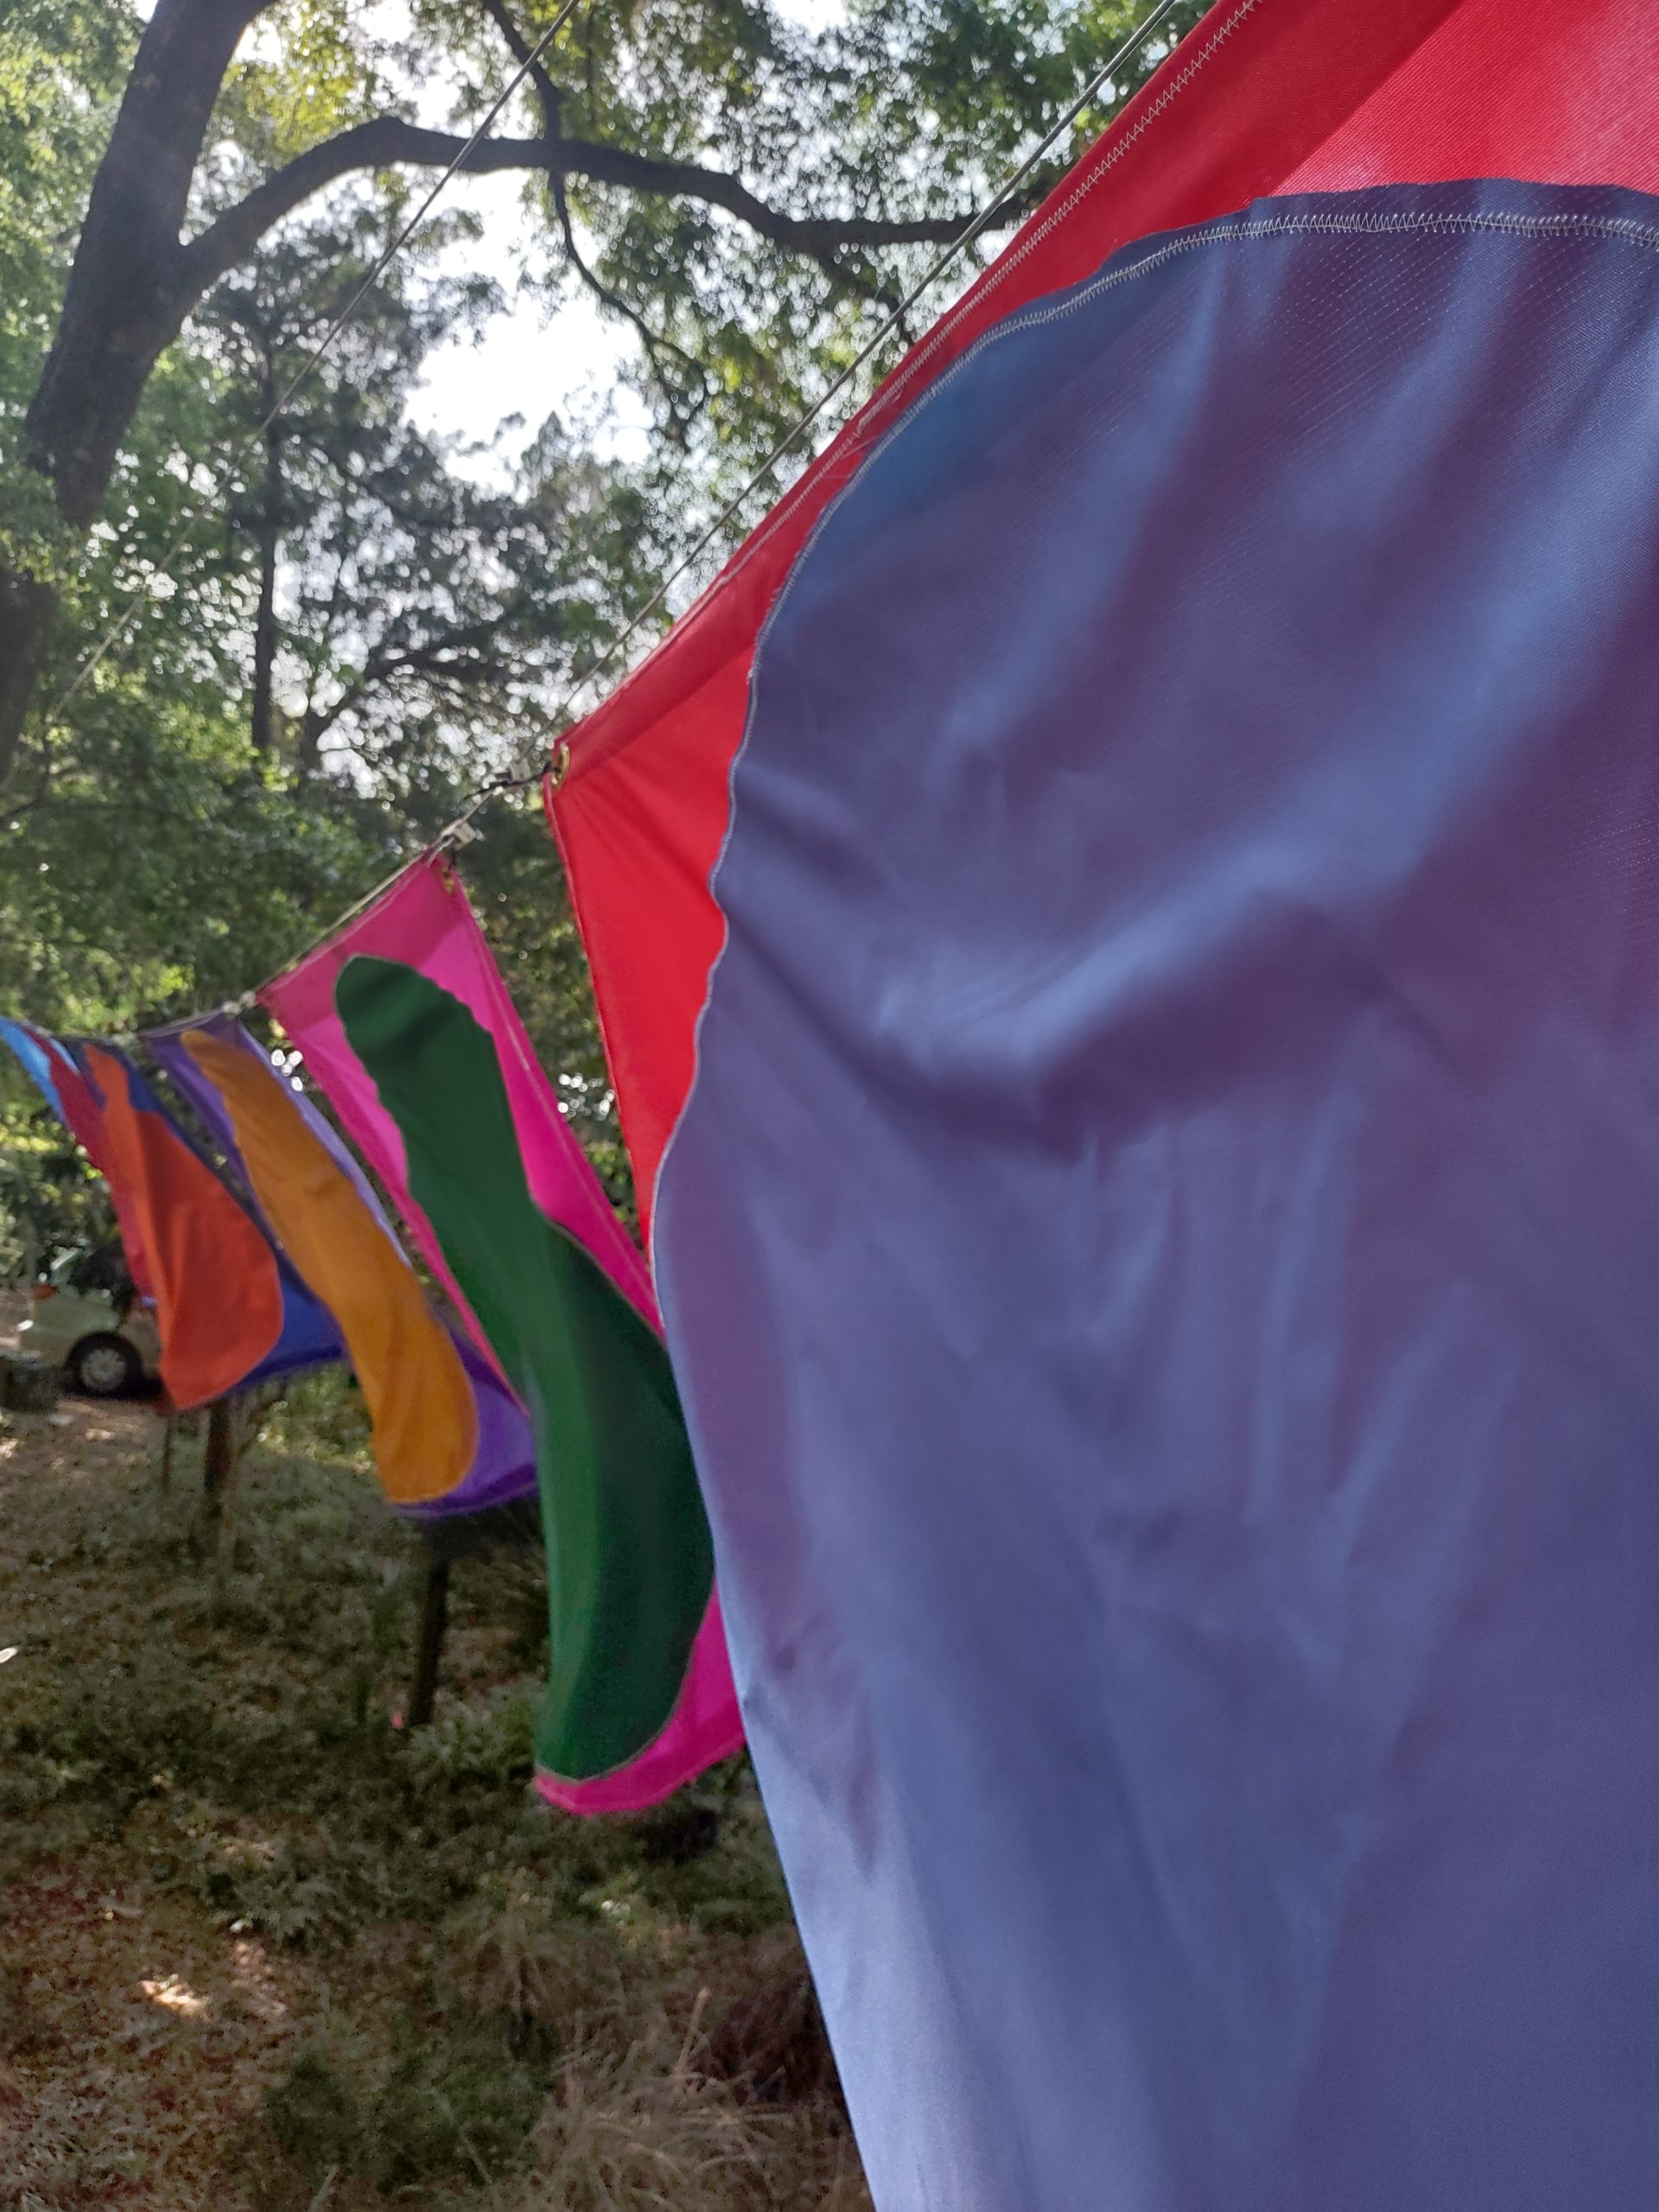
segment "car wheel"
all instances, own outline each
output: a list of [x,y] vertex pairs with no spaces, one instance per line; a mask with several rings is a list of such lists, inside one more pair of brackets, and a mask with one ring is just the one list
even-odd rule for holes
[[136,1350],[121,1337],[100,1332],[79,1340],[69,1353],[67,1366],[72,1388],[85,1395],[101,1398],[116,1397],[135,1389],[142,1376],[142,1365]]

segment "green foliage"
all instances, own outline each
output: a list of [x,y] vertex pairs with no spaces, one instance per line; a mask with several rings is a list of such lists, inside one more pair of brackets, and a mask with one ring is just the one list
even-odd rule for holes
[[[961,217],[982,205],[995,185],[1038,141],[1147,10],[1139,0],[852,0],[843,19],[808,29],[761,0],[634,0],[632,5],[582,11],[560,39],[556,63],[567,132],[734,171],[769,204],[791,214],[907,219]],[[765,453],[850,359],[940,251],[939,245],[833,251],[821,260],[785,249],[702,202],[574,181],[570,206],[594,242],[594,277],[656,337],[637,355],[632,377],[664,429],[693,448],[724,486]],[[1039,172],[1023,205],[1058,177],[1201,13],[1201,0],[1188,0]],[[963,256],[912,325],[921,329],[1001,245],[1007,226]],[[454,35],[453,0],[424,0],[416,15],[435,39]],[[556,299],[583,279],[569,257],[550,258],[544,280]],[[537,0],[524,22],[545,22],[554,0]],[[477,45],[480,68],[490,67],[486,41]]]
[[364,2139],[364,2121],[351,2083],[324,2046],[311,2044],[302,2049],[286,2076],[265,2094],[261,2113],[282,2146],[318,2180],[332,2171],[350,2171],[359,2158]]
[[470,2022],[442,2036],[408,2038],[370,2111],[368,2167],[383,2191],[448,2176],[493,2180],[518,2162],[551,2085],[551,2072],[543,2051],[528,2055],[505,2022]]
[[436,1789],[474,1783],[502,1790],[530,1781],[534,1771],[533,1739],[534,1700],[518,1692],[501,1694],[484,1704],[463,1707],[444,1715],[411,1738],[407,1757],[417,1775]]
[[371,1428],[367,1408],[356,1379],[344,1365],[332,1364],[287,1378],[278,1396],[260,1414],[260,1435],[266,1447],[290,1457],[323,1459],[347,1465],[365,1474],[372,1473]]
[[524,1649],[524,1625],[542,1603],[540,1557],[501,1550],[458,1563],[452,1590],[452,1637],[484,1634],[522,1670],[480,1695],[443,1704],[433,1727],[410,1734],[392,1725],[414,1633],[421,1548],[348,1465],[282,1456],[257,1451],[241,1480],[235,1559],[226,1574],[203,1584],[189,1543],[195,1505],[185,1455],[168,1495],[142,1485],[103,1501],[78,1530],[71,1554],[39,1560],[39,1573],[87,1571],[130,1590],[136,1631],[130,1643],[115,1635],[63,1676],[49,1712],[0,1734],[0,1815],[46,1811],[101,1834],[142,1833],[153,1879],[189,1891],[224,1917],[282,1942],[330,1949],[380,1920],[408,1918],[429,1923],[528,1883],[556,1909],[618,1934],[694,1921],[717,1928],[769,1924],[787,1910],[770,1843],[741,1777],[710,1784],[702,1802],[722,1815],[732,1847],[683,1862],[664,1849],[652,1823],[582,1822],[550,1812],[531,1789],[530,1722],[545,1651]]
[[[811,27],[765,0],[631,0],[577,11],[543,60],[561,133],[656,161],[693,163],[737,177],[771,209],[787,218],[907,221],[960,219],[1034,144],[1147,11],[1144,0],[860,0]],[[835,245],[804,252],[696,196],[572,178],[561,193],[531,171],[524,182],[526,281],[556,305],[585,289],[636,343],[633,378],[672,442],[712,464],[763,451],[938,252],[939,245]],[[224,199],[279,162],[372,114],[467,129],[479,124],[518,61],[499,16],[467,0],[414,0],[415,41],[394,42],[375,12],[349,10],[334,0],[285,0],[227,79],[220,104],[214,185]],[[1032,190],[1052,181],[1203,11],[1188,0],[1053,154]],[[509,106],[496,131],[530,137],[549,127],[545,105],[524,89]],[[524,43],[550,22],[558,0],[511,0],[505,14]],[[992,238],[958,269],[951,290],[996,246]]]
[[256,48],[232,65],[220,100],[219,160],[233,167],[254,156],[273,168],[344,127],[369,119],[388,105],[398,56],[395,46],[343,0],[283,0],[266,13]]
[[[622,602],[647,596],[658,545],[645,491],[547,426],[513,483],[486,488],[408,423],[409,404],[431,345],[495,311],[493,286],[423,276],[420,255],[383,277],[268,442],[246,438],[359,283],[392,218],[386,200],[356,188],[277,236],[224,286],[156,373],[124,455],[106,522],[61,580],[67,604],[48,689],[60,683],[205,496],[207,509],[133,632],[56,723],[38,731],[0,823],[0,1005],[70,1030],[131,1029],[233,995],[283,964],[317,931],[438,832],[482,778],[550,741],[552,705]],[[494,809],[468,871],[533,1035],[619,1201],[630,1192],[580,948],[545,829],[528,802]],[[0,221],[29,235],[72,227],[131,44],[129,35],[70,43],[76,11],[41,3],[0,35],[0,91],[20,122],[19,160],[0,159]],[[343,10],[285,10],[303,37],[240,73],[204,190],[222,196],[251,147],[320,126],[291,104],[312,55],[347,35]],[[73,1209],[58,1163],[17,1147],[0,1202],[0,1268],[61,1237]],[[48,339],[65,256],[41,249],[32,321],[17,295],[7,303],[20,342],[0,353],[0,414],[19,420]],[[276,562],[270,749],[257,747],[249,689],[263,565]],[[34,514],[44,484],[17,461],[15,435],[0,472],[0,520]],[[344,115],[374,93],[373,71],[357,86],[311,82]],[[429,251],[464,233],[468,218],[452,214],[424,241]],[[65,115],[99,119],[71,132]]]
[[[16,435],[52,333],[75,234],[140,29],[134,11],[83,0],[18,0],[0,25],[0,233],[10,282],[0,311],[0,553],[56,582],[64,602],[45,696],[56,694],[183,528],[174,572],[63,715],[36,723],[0,820],[0,1003],[68,1028],[131,1028],[238,994],[269,973],[436,833],[484,778],[535,759],[557,731],[569,690],[753,461],[843,366],[938,246],[789,250],[693,196],[525,176],[523,283],[550,311],[585,288],[637,346],[630,374],[665,435],[645,467],[600,461],[556,420],[488,479],[410,423],[410,402],[434,343],[485,326],[505,303],[490,281],[437,276],[436,257],[476,232],[462,188],[380,279],[268,436],[251,435],[346,302],[410,201],[411,174],[348,177],[277,228],[211,296],[153,373],[99,524],[83,547],[65,539]],[[809,29],[761,0],[632,0],[577,13],[549,55],[564,133],[731,173],[787,215],[943,218],[975,206],[1127,32],[1141,0],[853,0],[843,18]],[[283,0],[264,11],[226,79],[196,181],[194,219],[205,224],[295,153],[374,115],[475,124],[515,63],[499,22],[467,0],[415,0],[414,37],[342,0]],[[493,806],[465,869],[527,1026],[614,1198],[632,1196],[579,942],[544,830],[529,801]],[[1054,158],[1061,167],[1199,10],[1192,0]],[[25,1244],[16,1198],[1,1194],[0,1263]],[[524,90],[496,128],[534,133],[546,114]],[[549,21],[554,0],[516,0],[512,19],[528,39]],[[964,262],[928,305],[936,308],[971,271]]]
[[[224,516],[178,557],[179,587],[147,604],[130,653],[117,654],[30,754],[0,836],[0,998],[68,1027],[132,1026],[237,993],[272,969],[442,826],[474,783],[502,760],[501,730],[529,751],[546,732],[537,705],[592,631],[606,574],[620,591],[645,540],[622,529],[601,474],[555,439],[543,442],[524,499],[480,491],[408,426],[404,410],[429,345],[472,309],[454,287],[381,286],[276,442],[272,480],[227,458],[347,293],[374,243],[359,217],[286,239],[215,303],[193,359],[180,346],[152,384],[127,462],[128,530],[96,541],[73,591],[67,642],[119,609],[149,551],[175,531],[194,459],[205,446],[219,464]],[[270,752],[256,750],[245,684],[266,530],[274,530],[283,580]],[[563,904],[543,836],[539,904],[558,930]]]
[[365,2175],[388,2194],[439,2181],[493,2182],[522,2163],[532,2126],[548,2096],[552,2076],[544,2043],[528,2051],[506,2020],[466,2019],[422,2031],[404,2021],[396,2056],[378,2089],[360,2099],[355,2070],[322,2044],[302,2048],[289,2072],[265,2096],[261,2114],[282,2146],[317,2183],[330,2175]]
[[0,1055],[0,1280],[34,1281],[61,1254],[78,1246],[111,1242],[115,1229],[106,1188],[26,1078],[11,1065],[9,1052]]

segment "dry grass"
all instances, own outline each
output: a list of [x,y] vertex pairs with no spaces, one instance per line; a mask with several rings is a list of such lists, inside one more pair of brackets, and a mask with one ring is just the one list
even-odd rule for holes
[[603,1929],[555,1917],[544,1902],[518,1891],[500,1904],[486,1902],[460,1916],[451,1929],[443,1967],[447,1985],[467,2009],[483,2017],[507,2015],[536,2021],[555,2031],[564,2044],[590,2048],[631,2041],[642,1995],[640,1970]]
[[245,1469],[230,1562],[207,1571],[189,1546],[199,1445],[181,1447],[169,1494],[156,1487],[159,1425],[148,1409],[68,1404],[67,1421],[0,1424],[0,1649],[18,1648],[0,1668],[0,2212],[360,2212],[387,2204],[449,2212],[868,2212],[861,2180],[758,1802],[741,1774],[654,1821],[582,1824],[547,1812],[529,1789],[524,1695],[534,1678],[537,1563],[499,1555],[461,1562],[451,1592],[454,1628],[437,1725],[413,1741],[391,1726],[404,1692],[416,1586],[411,1539],[381,1513],[355,1461],[348,1408],[324,1408],[339,1434],[307,1434],[297,1415]]
[[787,1923],[736,1946],[721,1947],[704,1965],[704,2037],[698,2063],[747,2101],[842,2111],[839,2082],[811,1977],[795,1928]]
[[866,2212],[869,2203],[848,2134],[824,2104],[762,2107],[707,2070],[696,2023],[677,2049],[657,2033],[616,2058],[581,2051],[572,2056],[537,2130],[535,2175],[508,2202],[515,2212]]
[[5,1887],[0,1938],[0,2206],[35,2212],[105,2203],[163,2208],[218,2202],[223,2141],[282,2077],[297,2043],[334,2012],[329,1986],[305,1974],[303,1961],[250,1935],[229,1935],[182,1901],[156,1897],[135,1885],[119,1847],[92,1840],[70,1864],[48,1858]]

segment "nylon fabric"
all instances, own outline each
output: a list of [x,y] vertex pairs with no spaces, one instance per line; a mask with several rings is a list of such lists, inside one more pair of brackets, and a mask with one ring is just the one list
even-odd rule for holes
[[372,953],[414,967],[474,1010],[495,1041],[533,1194],[543,1211],[569,1230],[654,1325],[657,1312],[644,1262],[616,1217],[551,1094],[458,880],[442,858],[418,862],[346,931],[266,988],[264,1001],[303,1049],[306,1061],[383,1185],[391,1192],[426,1258],[463,1312],[467,1305],[436,1239],[410,1196],[400,1135],[344,1035],[333,998],[338,976],[348,958]]
[[402,1134],[411,1185],[504,1370],[531,1416],[542,1479],[551,1635],[549,1682],[537,1732],[537,1759],[550,1773],[577,1782],[623,1768],[660,1733],[671,1715],[711,1592],[712,1560],[708,1530],[666,1355],[659,1338],[580,1247],[547,1219],[530,1196],[500,1066],[489,1036],[464,1006],[411,968],[363,956],[341,969],[335,996],[346,1033]]
[[[378,961],[401,969],[463,1012],[484,1038],[505,1096],[513,1145],[534,1209],[597,1269],[654,1343],[660,1337],[655,1304],[643,1259],[613,1211],[541,1071],[459,882],[443,860],[418,863],[349,927],[265,991],[265,1001],[302,1050],[309,1072],[327,1090],[344,1125],[391,1195],[427,1261],[466,1319],[475,1345],[507,1385],[524,1386],[495,1347],[502,1331],[473,1306],[471,1290],[493,1272],[481,1267],[469,1287],[424,1201],[429,1188],[453,1200],[456,1174],[465,1180],[469,1149],[458,1134],[454,1160],[428,1151],[418,1186],[399,1114],[393,1114],[341,1022],[334,996],[348,964]],[[678,1693],[663,1725],[618,1768],[574,1775],[556,1769],[537,1775],[538,1788],[563,1808],[586,1814],[632,1811],[658,1801],[743,1742],[717,1599],[704,1578],[706,1604],[699,1628],[688,1638]],[[399,1111],[429,1122],[446,1111],[443,1067],[435,1061],[425,1070],[421,1093],[404,1096]],[[554,1497],[566,1456],[580,1464],[599,1446],[580,1433],[538,1471],[544,1502]],[[648,1410],[613,1407],[607,1416],[614,1435]],[[638,1561],[639,1573],[662,1587],[663,1563],[647,1550]],[[626,1647],[619,1606],[607,1619],[613,1649]],[[532,1424],[550,1436],[547,1404],[526,1403]],[[642,1664],[662,1643],[642,1620]],[[663,1471],[661,1453],[641,1459],[638,1479]],[[617,1378],[595,1346],[595,1386]],[[607,1754],[588,1744],[581,1752],[582,1764]],[[578,1650],[584,1633],[578,1625],[566,1630]],[[562,1576],[565,1566],[550,1555],[550,1575]],[[613,1493],[613,1503],[626,1499],[626,1482]],[[548,1507],[550,1546],[557,1529]]]
[[[0,1033],[54,1114],[101,1175],[108,1181],[108,1148],[104,1137],[102,1115],[96,1096],[65,1044],[30,1024],[0,1017]],[[137,1225],[130,1211],[121,1224],[123,1249],[129,1274],[141,1297],[153,1305],[154,1294],[144,1255],[137,1243]]]
[[389,1497],[402,1503],[439,1498],[461,1485],[474,1461],[478,1440],[472,1393],[460,1357],[404,1259],[366,1208],[353,1185],[299,1114],[291,1093],[239,1046],[196,1028],[184,1033],[181,1044],[223,1101],[253,1193],[294,1266],[335,1317],[371,1413],[377,1471]]
[[[282,1100],[354,1196],[363,1216],[378,1230],[390,1251],[407,1268],[401,1244],[368,1178],[335,1130],[305,1095],[280,1077],[242,1025],[221,1014],[146,1033],[145,1045],[258,1202],[226,1101],[187,1048],[187,1038],[205,1033],[222,1050],[238,1052]],[[465,1418],[476,1441],[471,1461],[460,1482],[435,1495],[394,1500],[404,1516],[429,1523],[519,1504],[537,1492],[532,1447],[526,1418],[488,1358],[476,1349],[463,1330],[433,1313],[448,1351],[439,1357],[459,1362],[469,1402]],[[430,1472],[412,1476],[416,1488],[429,1491]],[[418,1424],[402,1425],[412,1453]],[[421,1371],[401,1362],[406,1373]]]
[[169,1398],[181,1408],[207,1403],[230,1394],[277,1358],[288,1314],[276,1257],[268,1241],[204,1160],[182,1140],[130,1063],[108,1046],[83,1045],[81,1064],[98,1092],[108,1180],[125,1244],[142,1251],[149,1274],[162,1344],[161,1371]]
[[1648,1323],[1659,1294],[1659,200],[1488,182],[1261,202],[1241,218],[1129,248],[1087,284],[1007,321],[927,392],[826,518],[768,625],[715,891],[728,932],[701,1027],[697,1081],[662,1172],[654,1252],[710,1516],[750,1738],[880,2212],[1645,2212],[1659,2197],[1656,1701],[1659,1700],[1659,1408]]
[[[129,1274],[141,1299],[156,1308],[163,1338],[162,1376],[178,1403],[177,1390],[208,1390],[256,1346],[266,1346],[234,1382],[241,1389],[338,1357],[341,1348],[331,1320],[246,1215],[236,1197],[190,1143],[154,1091],[123,1052],[81,1046],[82,1060],[65,1043],[25,1024],[5,1019],[0,1033],[110,1188]],[[157,1268],[146,1241],[156,1233],[156,1209],[168,1222],[177,1249],[165,1257],[168,1286],[164,1308]],[[245,1230],[257,1236],[264,1256],[238,1289],[227,1290],[221,1263],[252,1251]],[[265,1344],[270,1268],[275,1268],[279,1311],[275,1339]],[[110,1094],[88,1075],[96,1050]],[[215,1269],[211,1278],[198,1272],[204,1263]]]
[[707,885],[728,827],[728,780],[743,728],[754,641],[778,592],[818,520],[907,405],[999,319],[1083,278],[1134,238],[1217,218],[1269,194],[1486,175],[1659,189],[1654,48],[1659,19],[1649,0],[1582,0],[1567,10],[1535,0],[1224,0],[1207,15],[997,257],[770,513],[652,654],[571,735],[569,774],[546,798],[588,952],[641,1207],[648,1228],[661,1153],[688,1095],[694,1063],[692,1036],[723,928]]
[[12,1018],[0,1016],[0,1035],[59,1120],[68,1127],[62,1097],[58,1084],[54,1060],[61,1048],[54,1050],[52,1041]]

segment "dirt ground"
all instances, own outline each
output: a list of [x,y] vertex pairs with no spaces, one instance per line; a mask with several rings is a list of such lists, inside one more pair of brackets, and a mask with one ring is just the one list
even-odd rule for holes
[[418,1573],[415,1539],[381,1509],[348,1417],[333,1400],[276,1419],[243,1466],[230,1545],[202,1549],[199,1436],[181,1437],[165,1487],[156,1410],[65,1400],[59,1414],[0,1420],[0,2209],[22,2212],[109,2205],[126,2212],[302,2212],[387,2203],[494,2211],[856,2212],[867,2205],[757,1799],[741,1769],[644,1821],[582,1824],[548,1812],[529,1787],[528,1714],[537,1678],[540,1561],[485,1557],[457,1567],[437,1722],[412,1739],[402,1727]]
[[[262,2094],[280,2079],[296,2044],[334,2005],[334,1978],[321,1979],[308,1961],[153,1879],[133,1840],[76,1829],[71,1853],[52,1848],[50,1831],[9,1836],[0,1897],[0,2205],[234,2203],[223,2191],[222,2151],[257,2111]],[[63,1674],[100,1658],[120,1663],[134,1627],[126,1605],[101,1593],[107,1562],[81,1541],[103,1490],[153,1478],[162,1424],[149,1406],[66,1400],[57,1417],[16,1417],[0,1445],[0,1738],[46,1704]],[[402,1993],[410,1946],[382,1931],[369,1977],[383,2001]]]

